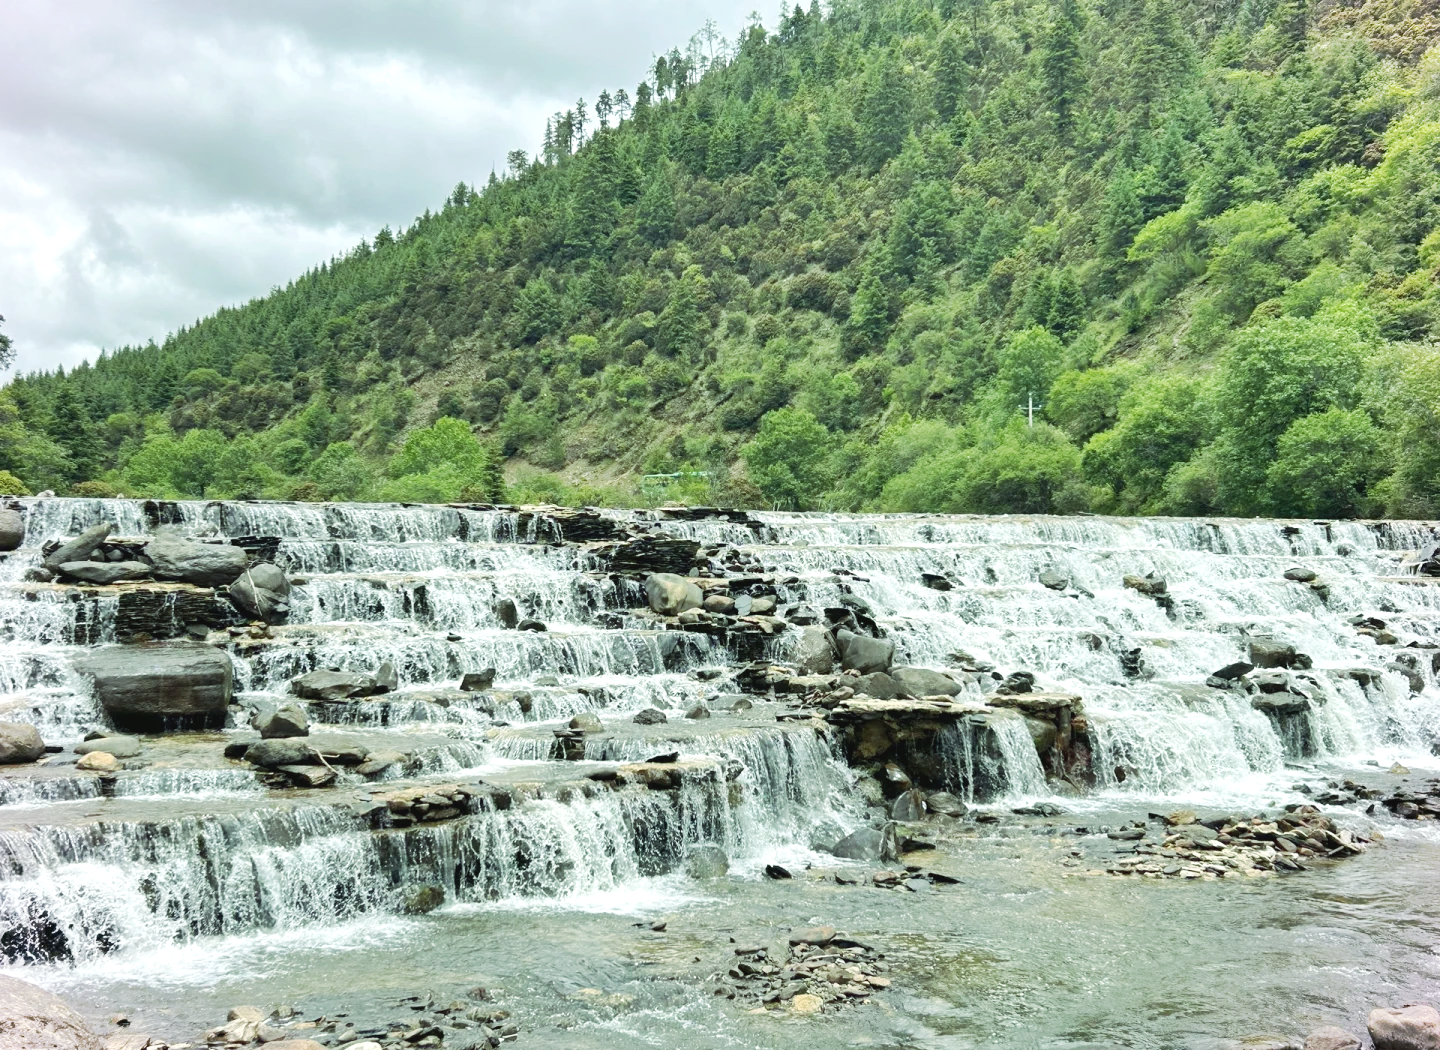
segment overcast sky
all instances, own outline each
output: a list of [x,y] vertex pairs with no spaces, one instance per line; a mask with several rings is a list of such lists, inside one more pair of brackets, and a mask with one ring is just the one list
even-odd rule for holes
[[155,339],[220,307],[257,296],[389,224],[396,227],[441,204],[458,180],[482,184],[511,148],[536,151],[547,114],[621,85],[632,93],[654,54],[681,45],[710,17],[731,40],[756,0],[231,0],[70,0],[63,4],[0,0],[0,307],[22,371],[73,364],[106,348]]

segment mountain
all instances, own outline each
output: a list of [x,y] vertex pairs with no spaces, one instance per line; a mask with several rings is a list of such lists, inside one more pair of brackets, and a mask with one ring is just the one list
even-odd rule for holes
[[772,33],[752,23],[732,46],[701,37],[659,59],[645,82],[554,117],[538,158],[518,153],[483,189],[460,185],[438,210],[309,271],[286,287],[143,347],[124,347],[74,371],[19,376],[0,397],[0,487],[185,496],[640,503],[669,499],[761,506],[933,511],[1440,516],[1440,82],[1439,15],[1411,0],[1006,0],[839,0],[827,10],[795,8]]

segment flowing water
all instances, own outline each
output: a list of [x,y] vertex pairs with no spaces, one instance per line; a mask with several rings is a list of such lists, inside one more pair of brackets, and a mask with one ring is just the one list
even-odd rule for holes
[[[116,597],[21,582],[46,541],[107,520],[132,537],[168,527],[207,537],[279,537],[276,562],[297,579],[290,621],[263,644],[231,645],[240,702],[275,702],[295,676],[321,666],[368,672],[391,661],[401,689],[364,705],[310,705],[317,730],[403,734],[421,748],[408,780],[469,778],[526,785],[522,802],[436,826],[379,832],[326,793],[268,789],[240,762],[221,770],[196,759],[204,734],[146,741],[152,765],[122,774],[108,793],[59,761],[42,776],[0,778],[0,953],[12,971],[63,993],[95,1021],[120,1010],[145,1032],[192,1039],[242,1001],[376,1020],[395,1017],[405,995],[449,997],[481,983],[520,1022],[522,1044],[552,1047],[1174,1047],[1218,1047],[1239,1036],[1337,1022],[1357,1029],[1371,1005],[1440,998],[1440,899],[1432,892],[1440,851],[1436,825],[1334,807],[1337,821],[1387,836],[1362,857],[1282,879],[1148,882],[1084,875],[1114,845],[1101,830],[1173,808],[1272,814],[1334,777],[1418,783],[1439,770],[1438,582],[1409,574],[1403,556],[1438,539],[1432,524],[1154,519],[789,515],[673,520],[659,512],[605,512],[610,519],[710,545],[728,544],[775,578],[782,603],[861,606],[896,642],[898,664],[1032,671],[1038,688],[1082,697],[1096,784],[1079,795],[1047,783],[1023,718],[999,718],[984,749],[965,731],[943,733],[935,745],[954,792],[1005,818],[998,826],[954,821],[936,832],[960,884],[923,894],[838,884],[821,873],[865,870],[821,849],[872,817],[832,734],[758,710],[687,725],[680,714],[698,701],[733,692],[737,653],[710,635],[662,631],[629,613],[644,596],[544,516],[503,509],[28,499],[26,545],[0,562],[0,719],[34,721],[50,744],[72,745],[105,717],[71,664],[78,652],[118,643]],[[837,926],[888,953],[894,987],[869,1003],[815,1018],[755,1014],[709,993],[733,946],[812,922]],[[594,710],[612,732],[584,742],[584,762],[641,761],[665,746],[702,762],[677,792],[571,790],[551,730]],[[1293,643],[1314,665],[1296,676],[1315,708],[1298,728],[1270,720],[1243,695],[1205,688],[1207,674],[1243,657],[1252,638]],[[490,699],[436,705],[426,694],[490,666],[498,670]],[[688,849],[718,843],[732,858],[728,877],[699,881],[682,873]],[[407,891],[439,884],[447,903],[429,916],[404,915]],[[505,597],[548,631],[503,630],[494,608]],[[639,734],[629,716],[652,705],[668,711],[675,730]],[[1155,573],[1169,582],[1163,602],[1122,585],[1124,575]],[[1351,624],[1357,616],[1381,619],[1399,642],[1384,646]],[[1062,807],[1062,817],[1014,818],[1008,811],[1043,800]],[[795,630],[767,642],[771,659],[785,660],[799,635]],[[1296,566],[1317,572],[1329,595],[1283,576]],[[793,881],[765,879],[772,862],[792,868]],[[1044,572],[1069,581],[1057,591],[1038,582]]]

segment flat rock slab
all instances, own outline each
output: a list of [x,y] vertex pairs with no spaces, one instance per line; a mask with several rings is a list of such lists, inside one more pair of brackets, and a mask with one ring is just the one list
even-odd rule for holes
[[90,651],[75,658],[75,670],[93,678],[96,697],[119,728],[160,730],[182,726],[218,727],[223,725],[233,686],[233,668],[227,653],[206,644],[172,642],[110,647]]
[[58,997],[29,983],[12,977],[0,975],[0,1050],[101,1050],[101,1042],[79,1015]]

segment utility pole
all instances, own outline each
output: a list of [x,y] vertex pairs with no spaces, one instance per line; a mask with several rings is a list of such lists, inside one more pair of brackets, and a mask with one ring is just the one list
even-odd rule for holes
[[1027,404],[1019,406],[1021,410],[1027,412],[1027,424],[1029,428],[1033,429],[1035,411],[1043,409],[1043,404],[1038,404],[1034,402],[1033,395],[1033,391],[1027,395]]

